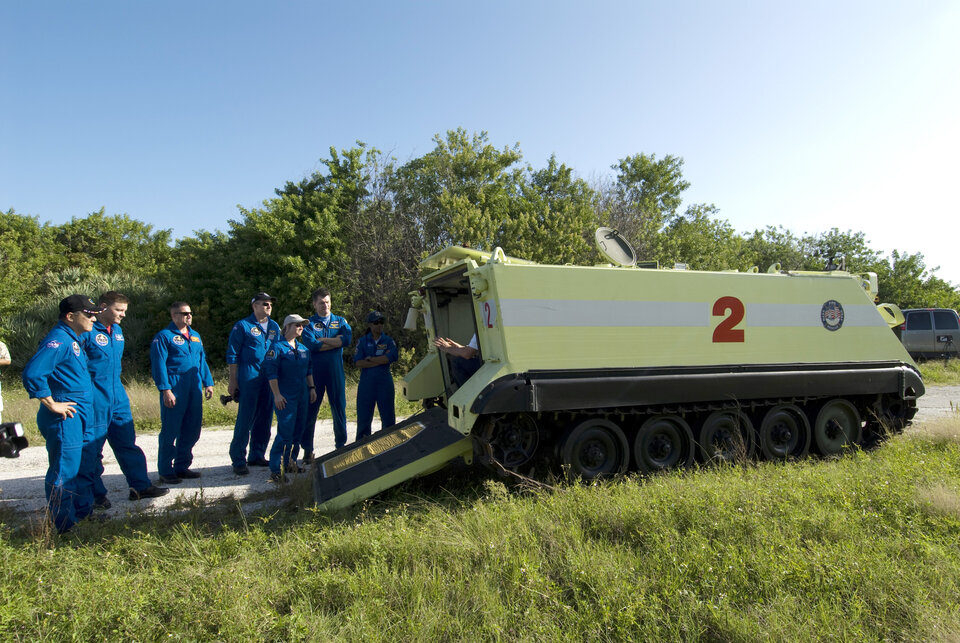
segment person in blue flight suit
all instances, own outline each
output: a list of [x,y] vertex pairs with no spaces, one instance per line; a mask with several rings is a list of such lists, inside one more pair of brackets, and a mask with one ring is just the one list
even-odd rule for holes
[[95,469],[91,461],[95,456],[94,448],[84,448],[92,443],[92,387],[86,356],[80,345],[80,336],[91,330],[100,308],[88,297],[76,293],[59,301],[59,322],[44,338],[22,372],[22,382],[31,399],[36,398],[41,404],[37,416],[38,427],[45,440],[48,453],[48,468],[45,478],[45,491],[49,514],[58,532],[66,532],[93,511],[92,479],[88,476]]
[[[248,466],[265,466],[269,464],[265,456],[270,437],[272,414],[271,388],[260,370],[269,346],[281,336],[280,326],[270,318],[275,299],[263,291],[255,295],[251,300],[252,314],[235,324],[229,336],[226,356],[229,372],[228,391],[238,403],[238,412],[229,451],[234,473],[238,475],[248,475]],[[250,447],[249,458],[247,454],[248,442]]]
[[191,328],[192,312],[187,302],[175,302],[170,309],[172,322],[154,337],[150,350],[152,376],[160,393],[161,409],[161,428],[159,436],[158,467],[160,481],[169,484],[178,484],[185,478],[199,478],[200,472],[189,469],[193,459],[192,450],[199,438],[202,424],[202,395],[208,399],[212,398],[214,382],[207,362],[200,335]]
[[302,336],[302,342],[311,350],[313,375],[317,388],[317,398],[308,408],[307,424],[302,443],[305,464],[312,462],[316,419],[325,393],[328,398],[333,419],[335,446],[339,448],[345,445],[347,439],[345,405],[345,380],[343,366],[343,349],[352,343],[352,331],[345,318],[331,314],[331,299],[329,289],[319,288],[312,293],[312,300],[316,314],[311,316]]
[[317,398],[312,371],[312,361],[309,350],[298,340],[302,335],[303,327],[310,322],[298,315],[292,314],[284,318],[283,337],[273,342],[266,354],[263,369],[272,391],[277,417],[277,431],[270,453],[269,463],[272,481],[281,482],[285,480],[285,473],[292,472],[299,473],[300,469],[296,462],[299,446],[307,421],[309,403],[314,402]]
[[385,320],[384,316],[375,311],[368,314],[367,319],[368,328],[365,334],[359,338],[353,362],[361,371],[357,394],[357,428],[356,439],[370,435],[375,404],[381,420],[381,428],[386,428],[395,424],[395,387],[389,365],[399,359],[398,349],[394,340],[382,332]]
[[126,314],[130,299],[117,291],[108,291],[100,296],[98,303],[101,310],[90,332],[81,335],[81,344],[86,354],[93,387],[94,432],[96,457],[93,475],[93,491],[96,505],[107,509],[111,506],[102,478],[102,455],[104,440],[108,441],[128,484],[130,501],[166,495],[169,490],[152,484],[147,474],[147,462],[143,451],[137,445],[129,399],[121,380],[122,360],[125,342],[121,324]]

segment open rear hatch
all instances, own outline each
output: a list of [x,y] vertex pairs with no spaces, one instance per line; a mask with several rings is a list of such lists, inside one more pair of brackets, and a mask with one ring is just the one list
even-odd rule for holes
[[457,457],[471,458],[473,451],[472,438],[459,433],[448,425],[446,409],[435,407],[413,416],[388,429],[379,431],[354,443],[318,458],[314,467],[314,498],[320,510],[330,511],[346,507],[410,479],[436,470]]

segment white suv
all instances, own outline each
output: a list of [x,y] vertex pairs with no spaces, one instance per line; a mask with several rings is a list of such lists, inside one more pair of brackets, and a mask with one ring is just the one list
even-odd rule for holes
[[960,349],[960,318],[955,310],[942,308],[932,308],[930,309],[907,309],[902,311],[906,320],[900,327],[900,339],[913,358],[957,357]]

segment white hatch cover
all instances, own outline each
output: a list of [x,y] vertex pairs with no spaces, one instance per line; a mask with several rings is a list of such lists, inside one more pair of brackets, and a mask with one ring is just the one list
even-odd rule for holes
[[637,260],[636,255],[634,250],[627,240],[616,230],[608,227],[599,227],[595,233],[595,240],[599,251],[604,256],[613,264],[623,266],[634,266]]

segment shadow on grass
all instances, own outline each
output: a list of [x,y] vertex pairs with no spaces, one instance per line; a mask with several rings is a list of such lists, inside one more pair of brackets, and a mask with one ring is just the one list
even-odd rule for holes
[[29,546],[45,548],[95,545],[141,533],[164,539],[186,527],[201,535],[212,536],[225,531],[245,531],[253,524],[266,533],[280,532],[306,524],[312,524],[320,528],[375,519],[402,506],[408,514],[422,513],[438,508],[454,513],[467,510],[472,504],[485,496],[484,481],[493,475],[477,467],[449,467],[424,478],[412,480],[353,506],[328,514],[317,510],[314,505],[311,472],[294,476],[290,480],[269,490],[245,494],[242,500],[234,496],[206,498],[202,487],[192,497],[181,497],[168,506],[155,510],[145,509],[123,516],[106,517],[96,512],[65,534],[55,534],[45,516],[38,512],[26,512],[0,506],[0,531],[11,546]]

